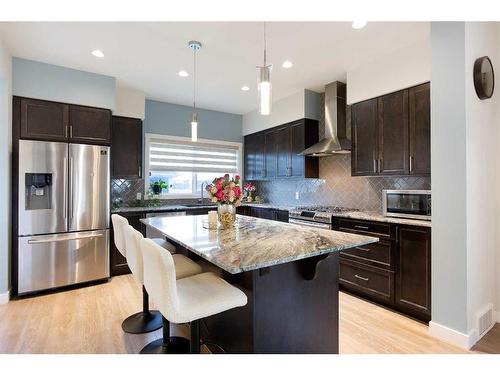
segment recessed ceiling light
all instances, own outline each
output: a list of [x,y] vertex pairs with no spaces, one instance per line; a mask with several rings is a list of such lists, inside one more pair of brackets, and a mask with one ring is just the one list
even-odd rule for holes
[[183,70],[182,70],[178,72],[178,75],[181,77],[187,77],[189,75],[187,71]]
[[355,29],[361,29],[365,27],[367,23],[366,21],[354,21],[352,24],[352,28]]
[[287,69],[292,67],[293,65],[293,63],[291,61],[287,60],[283,62],[282,67]]
[[241,89],[243,91],[248,91],[251,89],[247,86],[242,86]]
[[100,58],[104,57],[104,53],[100,50],[96,49],[96,50],[91,51],[91,54],[96,57]]

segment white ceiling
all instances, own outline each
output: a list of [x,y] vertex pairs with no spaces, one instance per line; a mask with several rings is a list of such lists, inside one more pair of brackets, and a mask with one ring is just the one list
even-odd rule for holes
[[[157,23],[137,22],[104,23],[4,22],[0,24],[0,36],[15,56],[116,77],[119,83],[144,91],[147,98],[184,105],[192,105],[192,75],[183,79],[177,75],[180,68],[192,72],[193,58],[187,42],[194,39],[202,42],[203,47],[198,56],[198,94],[197,105],[202,108],[242,114],[255,109],[257,105],[257,65],[262,65],[263,34],[263,24],[255,22],[161,22]],[[354,30],[347,22],[272,22],[267,24],[268,46],[268,61],[274,64],[272,76],[274,100],[282,98],[304,88],[322,92],[324,84],[336,80],[345,80],[347,72],[382,55],[424,39],[429,39],[429,22],[381,22],[369,23],[364,29]],[[94,49],[101,49],[106,56],[101,59],[95,58],[89,52]],[[295,65],[290,69],[282,69],[281,64],[288,58]],[[241,85],[248,85],[252,89],[247,92],[240,91]]]

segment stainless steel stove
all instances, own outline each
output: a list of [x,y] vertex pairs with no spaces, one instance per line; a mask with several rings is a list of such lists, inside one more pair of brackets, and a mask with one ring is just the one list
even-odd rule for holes
[[345,212],[357,211],[357,209],[335,206],[299,206],[289,211],[289,222],[296,224],[321,228],[330,229],[332,228],[333,214]]

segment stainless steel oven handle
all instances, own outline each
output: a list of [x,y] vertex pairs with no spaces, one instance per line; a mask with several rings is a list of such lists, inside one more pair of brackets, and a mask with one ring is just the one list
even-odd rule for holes
[[289,219],[289,223],[312,227],[327,229],[330,229],[330,224],[323,223],[319,223],[307,221],[300,220],[294,219]]
[[75,237],[64,237],[60,236],[52,238],[43,239],[35,240],[28,240],[28,244],[39,244],[56,242],[60,242],[78,240],[94,238],[98,237],[102,237],[104,235],[101,233],[97,234],[87,235],[82,235]]

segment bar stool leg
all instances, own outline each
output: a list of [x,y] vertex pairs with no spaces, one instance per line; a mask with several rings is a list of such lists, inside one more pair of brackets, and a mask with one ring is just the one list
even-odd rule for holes
[[174,336],[170,336],[170,325],[169,321],[162,316],[163,332],[163,337],[152,342],[145,346],[140,352],[140,354],[184,354],[189,353],[190,343],[188,339],[182,337]]
[[162,317],[159,311],[155,310],[149,310],[149,296],[144,286],[142,286],[143,298],[143,309],[142,311],[132,315],[125,319],[122,324],[122,328],[125,332],[135,334],[145,333],[154,331],[162,327]]
[[193,354],[199,354],[200,352],[200,331],[199,320],[196,320],[191,322],[191,332],[190,349],[190,353]]

